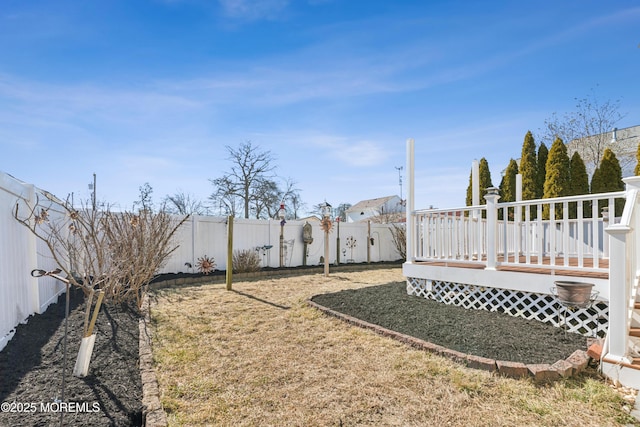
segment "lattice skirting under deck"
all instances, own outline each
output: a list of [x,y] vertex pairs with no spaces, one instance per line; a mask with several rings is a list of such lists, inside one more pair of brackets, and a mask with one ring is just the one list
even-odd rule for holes
[[420,278],[407,278],[407,294],[434,300],[446,304],[459,306],[468,309],[483,310],[503,313],[531,320],[535,320],[565,328],[567,332],[573,332],[588,336],[604,337],[608,327],[608,304],[604,302],[597,302],[589,308],[581,309],[568,309],[559,304],[556,298],[552,295],[527,292],[450,282],[431,280]]

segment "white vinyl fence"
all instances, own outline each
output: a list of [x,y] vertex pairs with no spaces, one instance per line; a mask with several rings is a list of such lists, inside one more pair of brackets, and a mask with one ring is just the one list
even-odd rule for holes
[[[161,273],[183,272],[196,272],[197,259],[205,256],[214,258],[217,270],[226,270],[227,244],[227,217],[191,216],[177,233],[177,241],[180,245],[170,258]],[[393,226],[388,224],[362,223],[341,223],[338,228],[335,223],[329,235],[329,263],[337,262],[338,237],[340,241],[339,263],[353,263],[391,261],[400,260],[401,256],[393,243],[391,231]],[[280,234],[281,228],[279,220],[235,219],[233,225],[233,250],[255,250],[262,260],[262,267],[280,267]],[[324,254],[324,233],[320,227],[319,221],[311,221],[313,242],[307,246],[307,251],[305,255],[302,231],[306,221],[288,220],[282,229],[283,235],[283,267],[293,267],[305,265],[304,258],[307,266],[319,265]]]
[[[34,269],[53,270],[56,266],[46,245],[15,219],[13,215],[18,204],[24,216],[28,207],[34,207],[38,201],[46,202],[51,221],[65,213],[51,204],[34,185],[24,183],[5,173],[0,172],[0,351],[14,335],[16,325],[26,322],[30,315],[43,312],[65,290],[65,286],[51,277],[34,278],[29,273]],[[217,270],[226,270],[227,248],[227,217],[191,216],[176,233],[177,247],[160,273],[196,273],[198,258],[206,256],[215,260]],[[351,263],[393,261],[401,258],[392,241],[391,225],[369,223],[340,223],[339,228],[335,226],[329,235],[329,262],[337,263],[338,236],[340,240],[340,263]],[[253,220],[235,218],[233,226],[233,250],[255,250],[260,257],[262,267],[280,267],[280,236],[281,228],[279,220]],[[319,265],[324,254],[324,233],[321,229],[319,221],[311,220],[313,242],[308,245],[305,255],[302,232],[305,221],[290,220],[282,227],[283,237],[283,266],[292,267],[304,265]]]
[[[50,277],[34,278],[29,273],[36,268],[50,270],[55,268],[54,262],[46,245],[32,234],[29,230],[14,219],[14,213],[18,202],[23,209],[26,205],[35,206],[40,190],[30,184],[23,183],[7,174],[0,172],[0,351],[14,334],[16,325],[25,322],[30,315],[44,312],[49,305],[57,300],[58,295],[66,289],[64,285]],[[61,213],[50,210],[52,218]]]

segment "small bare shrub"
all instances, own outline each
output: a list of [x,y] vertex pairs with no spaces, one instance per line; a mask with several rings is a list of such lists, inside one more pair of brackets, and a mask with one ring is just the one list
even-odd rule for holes
[[69,200],[63,201],[49,193],[43,191],[44,201],[37,197],[34,205],[17,201],[14,212],[15,219],[46,244],[61,273],[69,280],[70,284],[83,290],[85,296],[90,297],[94,291],[104,292],[105,301],[123,302],[134,299],[139,309],[142,303],[142,294],[153,277],[161,268],[178,245],[174,238],[175,233],[188,217],[174,217],[163,211],[155,213],[145,209],[138,212],[113,212],[107,204],[85,204],[79,208],[74,207]]
[[397,251],[402,259],[406,259],[406,229],[404,224],[399,224],[393,223],[392,226],[391,233],[392,237],[392,241]]
[[234,251],[232,259],[233,265],[233,271],[238,273],[251,272],[260,270],[260,259],[256,251],[247,249],[243,250],[238,250]]

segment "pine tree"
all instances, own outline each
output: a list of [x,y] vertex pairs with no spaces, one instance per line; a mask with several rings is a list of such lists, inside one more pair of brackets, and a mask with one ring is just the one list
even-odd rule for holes
[[[550,198],[567,196],[570,190],[570,160],[567,153],[567,149],[561,138],[556,138],[550,150],[546,166],[546,173],[543,198]],[[562,205],[556,205],[555,214],[556,219],[562,218]],[[543,210],[543,218],[549,219],[549,205],[544,205]]]
[[[607,147],[604,152],[599,166],[594,173],[591,183],[591,193],[595,194],[602,193],[620,191],[624,190],[625,186],[622,180],[622,171],[618,160],[612,150]],[[621,215],[624,204],[622,199],[616,200],[615,207],[615,216]],[[599,213],[605,205],[606,207],[606,201],[599,201]]]
[[636,156],[637,162],[636,167],[635,165],[634,175],[639,176],[640,174],[640,145],[639,143],[637,150]]
[[[583,195],[589,193],[589,179],[585,164],[578,152],[576,151],[572,156],[570,162],[570,186],[569,195]],[[577,218],[577,202],[573,203],[570,203],[570,218]],[[590,217],[589,202],[583,202],[583,217]]]
[[544,143],[541,143],[538,149],[537,158],[537,164],[536,189],[536,198],[542,198],[544,193],[544,184],[546,176],[546,164],[548,157],[548,149]]

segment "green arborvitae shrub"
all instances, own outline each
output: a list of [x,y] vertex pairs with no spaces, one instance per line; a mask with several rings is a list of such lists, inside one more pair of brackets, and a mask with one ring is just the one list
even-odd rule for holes
[[[486,188],[493,186],[491,180],[491,176],[489,168],[488,161],[483,157],[479,162],[480,201],[479,202],[481,205],[486,203],[484,196],[486,193]],[[473,168],[470,173],[469,184],[467,188],[466,197],[466,205],[471,206],[473,202],[472,197],[472,188]]]
[[[584,195],[589,193],[589,179],[585,164],[578,152],[576,151],[572,156],[570,162],[570,184],[569,195]],[[570,218],[577,218],[577,202],[569,204],[570,212]],[[590,206],[589,202],[583,202],[583,217],[590,217]]]
[[470,172],[469,181],[469,183],[466,192],[466,199],[465,197],[466,206],[471,206],[473,202],[472,197],[472,187],[473,167]]
[[636,155],[637,163],[635,167],[634,173],[636,176],[640,176],[640,143],[638,146]]
[[[488,161],[483,157],[479,162],[479,178],[480,188],[480,204],[486,204],[485,194],[488,187],[492,187],[491,176]],[[472,197],[472,184],[473,168],[470,174],[469,184],[467,188],[466,199],[466,205],[471,206],[473,202]],[[483,217],[485,217],[487,213],[483,212]]]
[[[522,200],[531,200],[537,198],[536,189],[537,170],[538,170],[536,155],[536,145],[531,131],[528,131],[524,137],[519,168],[519,172],[522,177]],[[531,207],[530,214],[531,219],[535,219],[537,215],[535,207]],[[523,210],[523,218],[525,217],[525,213]]]
[[[563,197],[568,195],[570,190],[570,159],[569,159],[566,146],[560,138],[556,138],[550,150],[546,165],[546,173],[543,198]],[[562,205],[555,205],[555,218],[558,219],[562,218]],[[549,205],[543,206],[543,219],[549,219]]]
[[[602,193],[620,191],[624,190],[625,186],[622,180],[622,170],[618,160],[612,150],[607,147],[604,152],[599,166],[594,173],[591,183],[591,193],[595,194]],[[615,209],[615,216],[621,215],[624,204],[622,199],[616,200]],[[599,201],[599,213],[605,205],[606,207],[606,201]]]
[[479,170],[480,192],[480,204],[486,204],[486,200],[485,197],[486,193],[486,189],[493,186],[489,167],[488,162],[483,156],[479,163]]
[[233,272],[239,273],[252,272],[260,270],[260,258],[257,252],[254,250],[245,249],[247,250],[236,250],[233,252],[232,259]]
[[[487,192],[486,189],[493,186],[488,162],[483,156],[479,163],[479,170],[480,192],[480,204],[484,205],[486,202],[485,196]],[[482,217],[486,219],[486,211],[482,211]]]
[[505,174],[501,182],[500,191],[501,196],[500,201],[507,202],[516,201],[516,176],[518,173],[518,167],[517,163],[514,159],[510,159],[510,161],[505,171]]
[[[511,202],[516,200],[516,176],[518,173],[518,167],[517,162],[513,159],[511,159],[502,178],[500,186],[500,201],[505,202]],[[513,208],[509,208],[508,215],[508,219],[513,220]],[[502,220],[504,216],[503,210],[498,211],[498,220]]]
[[538,165],[537,167],[536,150],[536,145],[532,133],[528,131],[524,139],[521,156],[519,171],[522,177],[522,194],[523,200],[531,200],[536,198],[536,184]]
[[546,164],[548,157],[548,149],[544,143],[541,143],[538,149],[537,160],[537,165],[536,188],[536,198],[542,198],[544,193],[544,184],[546,177]]

